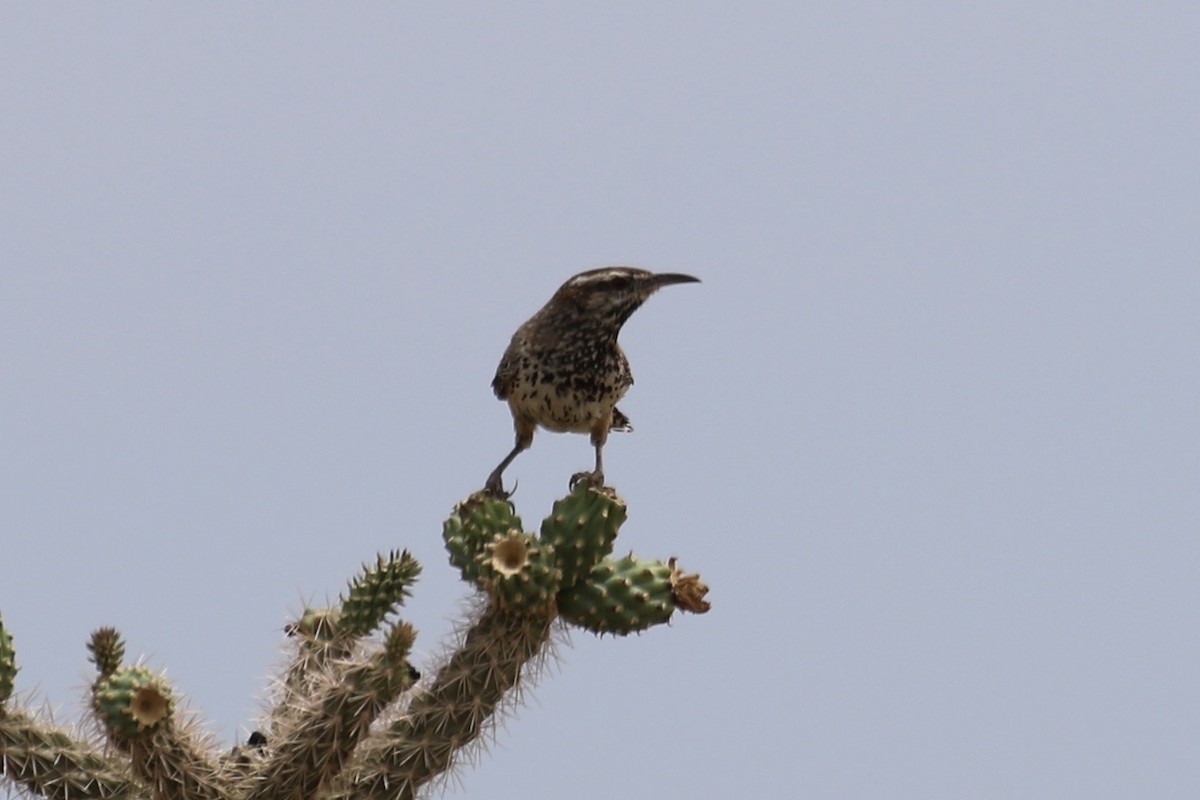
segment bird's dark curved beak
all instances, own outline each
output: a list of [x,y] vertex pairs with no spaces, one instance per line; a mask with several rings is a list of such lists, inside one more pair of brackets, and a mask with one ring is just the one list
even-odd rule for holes
[[652,276],[651,280],[655,288],[657,288],[668,285],[693,282],[700,282],[700,279],[690,275],[677,273],[657,273]]

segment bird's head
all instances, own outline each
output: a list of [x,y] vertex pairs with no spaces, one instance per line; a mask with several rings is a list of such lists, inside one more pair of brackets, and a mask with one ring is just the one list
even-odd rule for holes
[[620,326],[644,303],[647,298],[663,286],[689,282],[699,282],[698,278],[689,275],[676,273],[655,273],[648,270],[622,266],[614,266],[585,271],[570,278],[560,287],[551,300],[551,304],[570,305],[578,311],[602,321]]

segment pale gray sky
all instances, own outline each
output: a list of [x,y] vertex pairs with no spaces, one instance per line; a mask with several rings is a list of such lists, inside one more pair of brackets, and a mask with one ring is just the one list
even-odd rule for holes
[[[0,31],[0,202],[0,537],[0,612],[17,640],[21,686],[75,714],[87,675],[84,642],[92,627],[114,624],[206,714],[219,737],[245,736],[280,646],[280,628],[306,597],[332,596],[375,551],[408,546],[427,567],[408,609],[424,654],[436,653],[465,591],[441,549],[440,521],[512,445],[509,415],[487,385],[510,333],[574,271],[615,262],[697,274],[705,283],[665,290],[632,319],[622,338],[638,379],[623,406],[638,430],[609,441],[606,470],[631,507],[618,547],[681,560],[712,585],[713,612],[622,641],[580,635],[477,766],[461,771],[455,797],[1194,798],[1200,795],[1200,347],[1200,7],[1193,3],[692,4],[544,4],[9,4]],[[532,528],[592,456],[585,437],[542,434],[512,468],[519,510]]]

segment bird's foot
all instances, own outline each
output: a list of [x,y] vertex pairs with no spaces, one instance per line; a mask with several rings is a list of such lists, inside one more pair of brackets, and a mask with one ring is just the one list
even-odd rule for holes
[[569,487],[572,491],[581,481],[592,487],[598,489],[603,488],[605,481],[603,471],[595,470],[597,471],[587,471],[576,473],[572,476],[569,482]]
[[500,475],[494,472],[486,481],[483,491],[487,494],[494,496],[498,498],[507,500],[517,488],[515,483],[513,491],[505,491]]

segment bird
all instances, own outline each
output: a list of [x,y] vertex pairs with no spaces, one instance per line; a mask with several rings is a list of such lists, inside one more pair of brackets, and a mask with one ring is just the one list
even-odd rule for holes
[[596,454],[593,471],[576,473],[570,481],[572,488],[582,479],[597,487],[604,485],[602,450],[610,431],[632,431],[629,418],[615,406],[634,382],[630,367],[617,339],[622,326],[647,299],[663,286],[696,282],[701,279],[682,273],[659,273],[627,266],[609,266],[582,272],[566,280],[543,307],[517,329],[501,359],[491,384],[497,398],[507,401],[514,422],[515,446],[486,479],[485,491],[506,498],[501,475],[513,460],[531,445],[537,426],[551,431],[588,433]]

